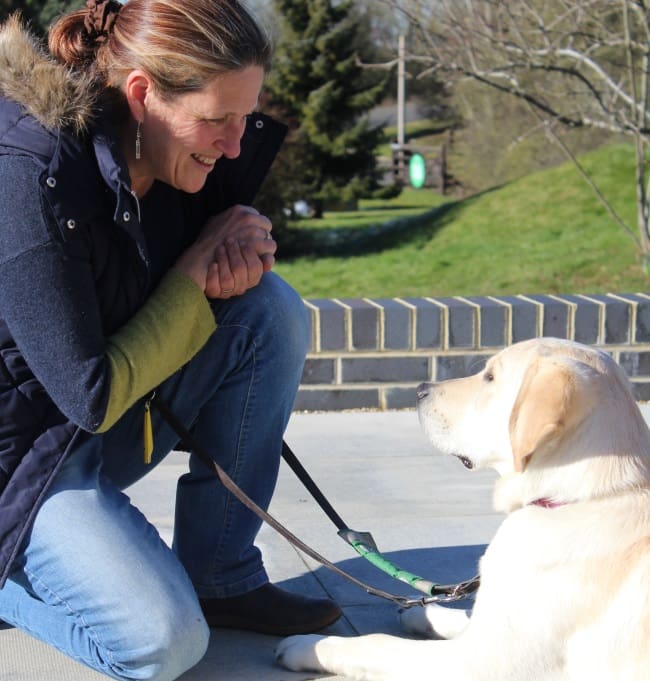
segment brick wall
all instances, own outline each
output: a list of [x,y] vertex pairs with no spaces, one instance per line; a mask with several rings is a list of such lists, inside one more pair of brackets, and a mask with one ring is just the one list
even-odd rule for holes
[[650,400],[650,294],[574,295],[521,295],[513,296],[374,299],[363,298],[305,300],[310,313],[312,340],[295,409],[305,411],[356,409],[394,409],[415,407],[415,386],[426,380],[441,380],[469,375],[481,369],[488,357],[509,344],[538,336],[552,336],[571,339],[607,350],[624,368],[633,383],[639,401]]

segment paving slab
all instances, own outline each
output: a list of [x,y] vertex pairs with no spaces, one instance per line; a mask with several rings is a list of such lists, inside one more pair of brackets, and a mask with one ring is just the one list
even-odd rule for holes
[[[371,532],[381,551],[399,565],[436,582],[449,583],[473,577],[481,554],[503,518],[491,509],[491,490],[496,475],[489,471],[466,471],[457,460],[432,451],[419,427],[415,411],[294,413],[285,438],[346,523],[355,530]],[[344,612],[344,617],[326,631],[344,635],[377,632],[401,634],[395,605],[370,595],[300,553],[266,525],[257,537],[271,580],[288,589],[317,596],[325,594],[337,600]],[[354,576],[381,589],[399,594],[418,595],[361,559],[336,535],[337,531],[284,463],[270,510],[273,515],[317,551]],[[313,678],[341,679],[288,672],[276,666],[273,654],[278,638],[231,630],[213,630],[209,650],[201,663],[181,677],[182,681],[302,681]],[[108,678],[91,671],[15,629],[0,629],[0,681],[97,681]],[[127,490],[133,501],[156,526],[166,542],[171,540],[176,479],[185,471],[186,454],[174,452],[143,480]]]

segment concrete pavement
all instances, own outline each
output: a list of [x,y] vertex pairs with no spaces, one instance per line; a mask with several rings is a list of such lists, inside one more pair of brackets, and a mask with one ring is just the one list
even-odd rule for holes
[[[382,552],[404,568],[440,583],[455,582],[475,575],[477,561],[502,519],[491,509],[491,491],[494,475],[490,472],[467,472],[458,461],[432,452],[419,427],[415,411],[294,413],[285,438],[345,522],[355,530],[371,532]],[[401,635],[394,605],[370,595],[296,551],[272,529],[264,525],[258,539],[272,581],[294,591],[334,597],[344,610],[344,617],[327,631],[348,635],[381,631]],[[396,593],[418,595],[368,564],[336,535],[336,530],[284,463],[270,511],[280,522],[338,566],[376,587]],[[276,665],[273,654],[278,638],[237,631],[214,630],[208,653],[199,665],[181,677],[183,681],[300,681],[314,676],[287,672]],[[107,678],[89,670],[16,629],[0,629],[0,681],[98,681]],[[144,512],[166,541],[171,541],[175,480],[185,471],[186,454],[172,453],[155,471],[128,490],[134,504]]]

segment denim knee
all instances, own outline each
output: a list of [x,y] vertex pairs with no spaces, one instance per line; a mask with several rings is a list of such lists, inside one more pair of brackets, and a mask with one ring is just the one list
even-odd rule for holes
[[109,675],[121,681],[173,681],[200,662],[207,650],[210,636],[210,630],[197,603],[196,607],[184,608],[179,602],[172,614],[167,608],[165,613],[153,603],[142,615],[142,621],[134,640],[130,641],[124,652],[113,651],[107,658],[110,669],[106,670]]
[[308,349],[309,343],[309,324],[307,308],[299,294],[285,281],[273,273],[268,273],[263,279],[258,289],[261,304],[258,308],[263,316],[272,322],[266,326],[269,337],[279,345],[278,349],[303,359]]
[[274,355],[279,367],[284,359],[289,367],[295,363],[301,367],[308,349],[310,340],[310,329],[307,309],[300,295],[285,281],[272,271],[264,275],[258,286],[248,290],[244,295],[230,300],[224,305],[219,301],[215,302],[215,316],[218,324],[240,325],[250,330],[254,341]]

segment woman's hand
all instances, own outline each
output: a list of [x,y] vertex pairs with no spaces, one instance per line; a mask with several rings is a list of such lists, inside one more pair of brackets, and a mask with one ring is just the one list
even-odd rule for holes
[[258,284],[264,272],[271,270],[275,262],[274,255],[277,249],[277,244],[271,237],[271,221],[251,207],[238,205],[210,218],[206,223],[195,243],[184,252],[174,266],[194,280],[209,298],[227,298],[241,294]]

